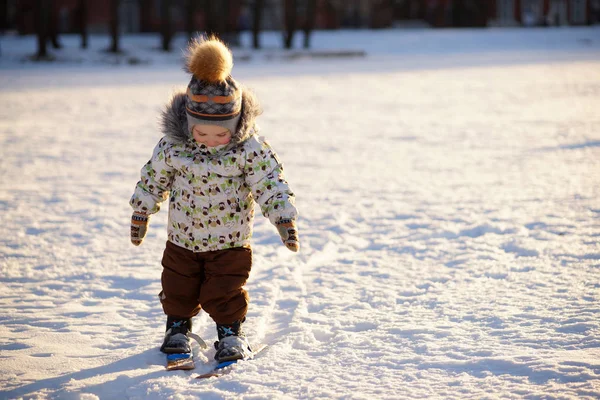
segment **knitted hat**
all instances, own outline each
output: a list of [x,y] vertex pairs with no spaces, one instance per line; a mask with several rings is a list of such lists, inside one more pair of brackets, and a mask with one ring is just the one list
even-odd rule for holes
[[187,52],[185,70],[193,75],[187,89],[186,112],[190,136],[194,125],[198,124],[211,125],[217,125],[228,129],[234,135],[241,115],[242,95],[242,87],[230,76],[233,65],[233,59],[232,54],[225,44],[215,37],[211,37],[207,39],[202,38],[194,40],[190,45]]

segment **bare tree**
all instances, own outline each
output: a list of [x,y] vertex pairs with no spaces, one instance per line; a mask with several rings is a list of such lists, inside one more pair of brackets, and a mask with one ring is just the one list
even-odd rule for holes
[[303,46],[306,50],[310,48],[310,37],[315,24],[316,16],[316,0],[307,0],[306,11],[306,16],[304,28],[304,39]]
[[353,24],[356,29],[359,29],[361,26],[361,1],[359,0],[355,0],[353,10],[353,14],[352,18],[353,20]]
[[260,44],[260,34],[264,4],[264,0],[255,0],[254,5],[254,10],[252,31],[253,39],[253,49],[260,49],[261,45]]
[[48,20],[47,27],[48,39],[52,45],[53,49],[58,49],[63,48],[58,39],[58,22],[59,16],[53,0],[48,0],[48,14],[47,16]]
[[109,52],[116,53],[120,53],[119,38],[119,12],[120,0],[110,0],[110,30],[112,38],[112,43],[110,49],[109,47]]
[[284,49],[291,49],[293,44],[293,39],[296,28],[296,0],[284,0],[285,23],[283,36],[284,44]]
[[206,25],[205,30],[208,35],[220,36],[222,32],[222,22],[223,16],[220,11],[221,11],[221,6],[220,8],[221,1],[205,0],[205,5]]
[[38,45],[38,49],[36,57],[37,60],[42,60],[50,58],[47,51],[48,28],[49,6],[49,0],[36,0],[36,5],[34,9],[34,16],[37,38]]
[[230,0],[205,0],[206,18],[206,26],[205,30],[208,36],[217,36],[226,43],[231,46],[236,46],[238,41],[237,28],[237,23],[232,16],[232,11],[236,5]]
[[76,11],[77,26],[81,36],[81,49],[88,49],[88,38],[87,23],[88,15],[87,4],[87,0],[79,0]]
[[224,21],[222,39],[231,47],[239,47],[240,43],[239,32],[239,13],[241,4],[241,0],[221,0],[222,5],[221,14]]
[[[333,28],[339,28],[340,24],[340,6],[332,2],[332,0],[323,0],[322,6],[325,13],[328,19],[328,27]],[[421,1],[417,0],[415,1]]]
[[8,14],[9,10],[8,5],[8,1],[6,0],[0,0],[0,32],[3,32],[8,29],[9,25],[9,19]]
[[171,46],[170,46],[173,35],[171,23],[171,0],[161,0],[161,26],[162,46],[162,50],[168,52],[171,50]]
[[194,18],[196,9],[196,0],[186,0],[185,6],[186,22],[185,20],[187,36],[189,40],[193,39],[196,31],[195,26],[195,22]]

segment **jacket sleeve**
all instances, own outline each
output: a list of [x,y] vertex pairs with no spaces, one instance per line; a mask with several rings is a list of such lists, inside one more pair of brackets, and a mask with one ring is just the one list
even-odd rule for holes
[[168,151],[170,147],[170,143],[163,137],[154,149],[152,158],[145,164],[141,171],[141,179],[137,184],[133,195],[130,200],[130,204],[135,211],[147,214],[153,214],[159,211],[161,203],[168,199],[175,172],[174,168],[170,165]]
[[244,170],[246,182],[250,189],[255,200],[260,206],[263,215],[271,221],[275,226],[280,219],[296,219],[298,214],[295,204],[295,196],[284,177],[282,164],[274,151],[267,142],[262,139],[253,137],[249,139],[249,145],[246,151],[246,157]]

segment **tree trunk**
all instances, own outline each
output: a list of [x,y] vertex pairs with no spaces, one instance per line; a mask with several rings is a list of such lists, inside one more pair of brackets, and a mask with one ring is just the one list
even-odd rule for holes
[[58,49],[63,48],[59,42],[58,37],[58,13],[53,0],[48,0],[48,22],[47,26],[48,32],[48,38],[52,45],[54,49]]
[[325,8],[326,8],[333,25],[331,27],[336,29],[340,27],[340,20],[339,9],[337,4],[333,4],[331,0],[325,0]]
[[225,36],[226,41],[230,47],[240,47],[240,32],[239,25],[240,11],[242,4],[242,0],[223,0],[224,6],[224,12],[223,10],[225,24],[224,28]]
[[356,29],[362,28],[361,27],[361,1],[359,0],[354,0],[352,8],[352,15],[348,24],[347,25],[351,26]]
[[170,46],[173,34],[172,35],[171,20],[171,0],[161,0],[161,24],[162,46],[162,51],[170,52],[171,50]]
[[307,0],[306,17],[304,29],[304,41],[303,46],[306,50],[310,48],[310,37],[315,24],[316,16],[316,0]]
[[186,22],[185,21],[187,35],[189,40],[193,39],[196,33],[194,15],[195,17],[196,4],[196,0],[186,0],[185,6]]
[[152,15],[154,11],[152,5],[154,0],[138,0],[139,7],[140,11],[140,24],[141,32],[148,33],[154,31],[152,24]]
[[40,60],[48,58],[47,45],[47,25],[49,12],[48,11],[48,0],[36,0],[36,5],[34,10],[35,16],[35,26],[37,35],[38,49],[36,58]]
[[264,0],[255,0],[252,31],[253,39],[253,49],[260,49],[260,34],[262,18],[262,14],[264,6]]
[[113,53],[120,53],[119,40],[119,10],[120,0],[110,0],[110,31],[112,38],[112,43],[109,51]]
[[0,32],[4,32],[4,31],[8,30],[9,26],[8,7],[8,1],[6,0],[0,0]]
[[219,25],[218,30],[221,34],[221,38],[230,48],[232,45],[231,34],[232,32],[230,22],[230,0],[221,0],[218,2],[220,5],[218,11]]
[[77,13],[76,15],[77,19],[77,24],[81,37],[81,49],[88,49],[88,41],[87,20],[88,16],[87,7],[87,0],[78,0]]
[[220,36],[219,22],[219,18],[223,17],[219,14],[219,7],[216,1],[212,0],[205,0],[206,29],[205,29],[207,36]]
[[296,27],[296,0],[284,0],[285,15],[284,38],[284,49],[291,49],[293,44],[293,39]]

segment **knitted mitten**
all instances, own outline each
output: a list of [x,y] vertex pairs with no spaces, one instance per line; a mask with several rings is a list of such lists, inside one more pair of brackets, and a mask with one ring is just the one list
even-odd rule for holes
[[295,220],[291,219],[285,219],[281,218],[277,223],[277,228],[283,242],[289,250],[294,252],[298,252],[300,247],[297,230],[296,224]]
[[139,246],[142,242],[147,233],[149,217],[145,214],[138,212],[134,212],[131,219],[131,241],[134,245]]

